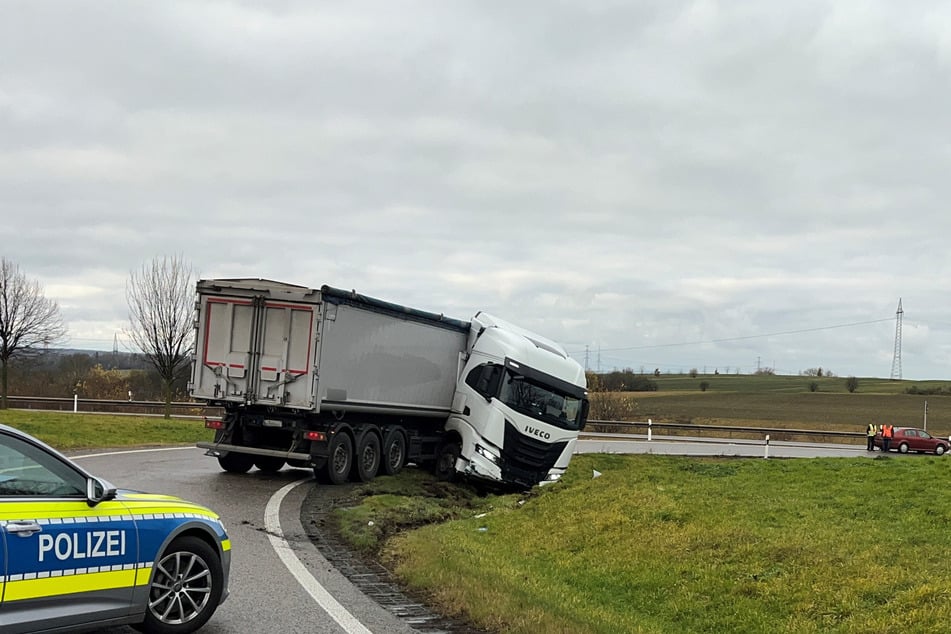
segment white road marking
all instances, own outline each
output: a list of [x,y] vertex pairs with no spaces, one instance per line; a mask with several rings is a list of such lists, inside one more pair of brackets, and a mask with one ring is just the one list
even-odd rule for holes
[[155,448],[148,449],[126,450],[114,451],[101,453],[72,456],[66,456],[73,460],[88,458],[104,457],[120,455],[149,452],[170,451],[189,449],[195,449],[195,446],[187,446],[183,447],[177,447]]
[[373,634],[330,594],[311,574],[297,557],[286,540],[280,525],[279,512],[281,503],[288,493],[296,487],[307,482],[312,482],[313,478],[307,478],[285,485],[271,497],[265,510],[265,529],[272,546],[284,564],[297,581],[329,616],[349,634]]

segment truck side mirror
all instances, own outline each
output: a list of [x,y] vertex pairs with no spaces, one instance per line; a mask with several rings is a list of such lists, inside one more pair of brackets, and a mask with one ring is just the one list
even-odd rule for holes
[[581,431],[585,428],[589,411],[589,403],[590,403],[588,399],[583,399],[582,402],[579,431]]
[[493,364],[486,364],[478,367],[471,371],[466,380],[467,384],[487,401],[491,401],[491,398],[497,395],[501,376],[501,367]]
[[502,376],[502,370],[501,366],[492,364],[484,366],[485,388],[484,396],[488,402],[495,396],[499,395],[499,389]]

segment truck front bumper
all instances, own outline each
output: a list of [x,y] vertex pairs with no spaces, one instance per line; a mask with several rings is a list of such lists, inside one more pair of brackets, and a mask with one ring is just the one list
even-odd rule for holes
[[502,482],[501,468],[493,461],[480,452],[473,452],[467,456],[461,456],[457,459],[456,470],[466,476],[497,482]]

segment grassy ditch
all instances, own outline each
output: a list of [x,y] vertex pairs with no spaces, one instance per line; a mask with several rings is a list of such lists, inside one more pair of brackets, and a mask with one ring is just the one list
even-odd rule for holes
[[[651,456],[577,455],[564,482],[524,495],[480,496],[465,487],[443,488],[415,469],[371,484],[359,506],[337,511],[343,530],[367,552],[376,552],[406,585],[426,594],[446,614],[457,614],[495,632],[592,632],[942,632],[951,617],[951,572],[945,559],[951,550],[951,511],[943,501],[951,467],[947,457],[899,456],[870,459],[752,460]],[[604,475],[593,480],[594,468]]]
[[187,444],[213,439],[213,432],[204,428],[202,421],[187,419],[167,419],[154,417],[84,413],[32,411],[28,410],[1,410],[0,423],[19,429],[34,436],[61,451],[95,448]]

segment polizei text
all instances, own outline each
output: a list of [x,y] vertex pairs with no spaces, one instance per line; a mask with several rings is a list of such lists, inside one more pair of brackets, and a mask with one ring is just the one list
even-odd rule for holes
[[126,530],[95,530],[82,533],[70,533],[66,532],[55,535],[43,534],[39,535],[39,561],[43,562],[45,557],[50,554],[60,561],[75,559],[100,558],[122,556],[126,554]]

